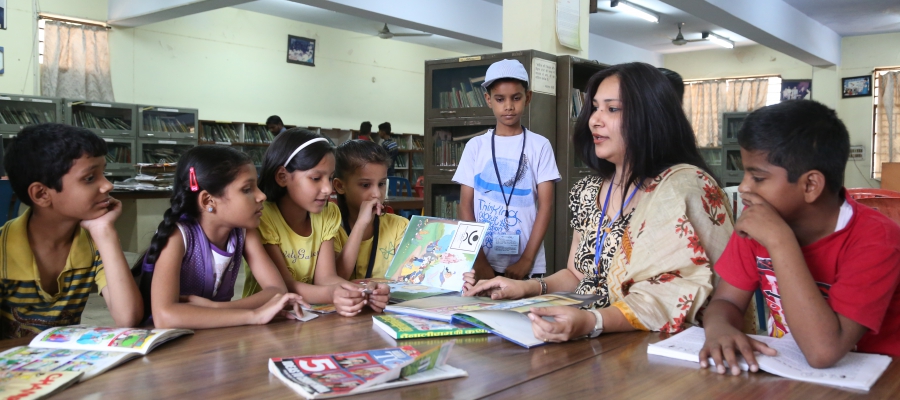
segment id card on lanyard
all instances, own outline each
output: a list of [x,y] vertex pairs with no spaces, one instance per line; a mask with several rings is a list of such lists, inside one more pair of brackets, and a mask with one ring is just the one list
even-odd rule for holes
[[[521,170],[523,165],[526,142],[526,131],[524,127],[522,129],[523,140],[522,147],[518,163],[513,175],[510,193],[508,197],[505,192],[503,181],[500,174],[496,156],[495,146],[496,126],[491,135],[491,142],[492,160],[496,175],[497,180],[505,206],[505,210],[503,216],[503,223],[508,230],[508,221],[510,217],[509,209],[514,193],[516,185],[520,177]],[[520,240],[518,234],[507,234],[499,235],[495,234],[493,237],[493,245],[492,252],[496,254],[507,255],[519,255],[519,244]]]

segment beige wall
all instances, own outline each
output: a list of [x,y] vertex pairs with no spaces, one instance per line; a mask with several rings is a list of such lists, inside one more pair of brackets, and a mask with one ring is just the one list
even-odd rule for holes
[[[201,119],[262,122],[271,114],[278,114],[289,124],[330,128],[357,128],[364,119],[376,124],[390,120],[395,132],[422,133],[424,124],[424,60],[461,56],[457,53],[279,18],[232,8],[225,8],[131,29],[114,29],[110,31],[111,72],[116,100],[121,102],[199,108]],[[0,45],[5,47],[6,73],[0,77],[0,93],[34,94],[33,30],[34,26],[32,2],[28,0],[8,0],[10,29],[0,32]],[[42,12],[100,20],[106,20],[107,0],[40,0]],[[286,63],[287,34],[317,39],[316,67]]]
[[842,60],[840,66],[825,68],[813,67],[787,55],[761,46],[738,47],[733,50],[714,50],[666,55],[664,59],[665,66],[678,72],[686,79],[725,77],[768,74],[777,74],[786,79],[812,79],[813,99],[835,109],[848,128],[852,145],[863,145],[865,149],[865,160],[848,162],[845,174],[845,186],[850,187],[879,187],[879,182],[871,179],[872,125],[872,97],[841,99],[840,78],[871,74],[874,67],[900,66],[900,33],[849,37],[842,39]]

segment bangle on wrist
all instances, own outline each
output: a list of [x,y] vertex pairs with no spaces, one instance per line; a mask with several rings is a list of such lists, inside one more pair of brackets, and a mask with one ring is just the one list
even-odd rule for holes
[[547,283],[542,279],[544,278],[537,278],[531,280],[536,280],[539,284],[540,290],[538,295],[543,295],[547,294]]

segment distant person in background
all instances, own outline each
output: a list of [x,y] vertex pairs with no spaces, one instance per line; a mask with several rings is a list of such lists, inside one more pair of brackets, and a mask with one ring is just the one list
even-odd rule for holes
[[282,119],[276,115],[271,115],[266,121],[266,129],[272,133],[274,137],[286,130],[283,123]]
[[390,157],[390,164],[388,168],[388,176],[395,176],[395,165],[399,152],[399,146],[396,141],[393,140],[391,134],[391,124],[388,122],[384,122],[378,126],[378,136],[382,139],[381,146],[386,150]]
[[681,103],[683,104],[683,100],[684,94],[685,89],[683,79],[680,74],[674,71],[670,70],[666,68],[658,68],[659,71],[667,78],[674,88],[676,92]]
[[362,140],[373,141],[371,137],[371,133],[372,125],[369,121],[364,121],[366,122],[361,123],[360,130],[360,132],[358,136],[358,139]]

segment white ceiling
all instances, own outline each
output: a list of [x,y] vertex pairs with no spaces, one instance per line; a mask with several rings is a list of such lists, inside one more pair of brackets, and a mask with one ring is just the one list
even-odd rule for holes
[[811,18],[823,24],[843,37],[883,33],[900,32],[900,0],[782,0]]
[[[234,6],[236,8],[318,25],[359,33],[359,40],[395,40],[454,51],[466,54],[481,54],[496,53],[498,49],[438,35],[418,37],[395,37],[391,39],[382,39],[377,37],[377,32],[384,27],[384,21],[374,21],[286,0],[259,0]],[[423,33],[423,32],[405,28],[394,25],[389,25],[389,30],[393,33]]]

